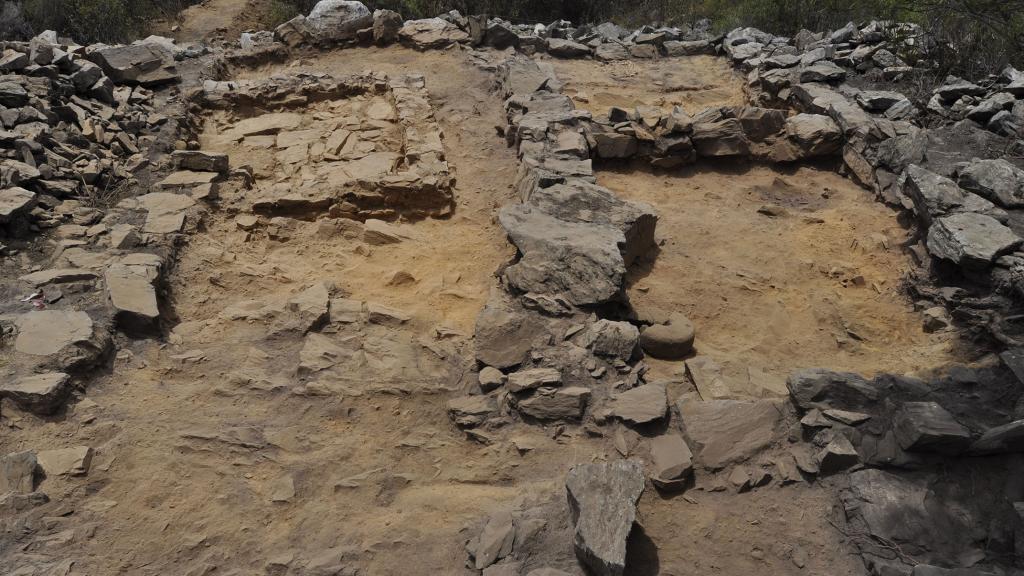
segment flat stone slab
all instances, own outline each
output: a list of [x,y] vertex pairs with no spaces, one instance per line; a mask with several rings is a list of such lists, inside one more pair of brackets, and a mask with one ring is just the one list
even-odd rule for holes
[[15,342],[15,350],[21,353],[37,356],[48,356],[60,353],[65,347],[92,339],[94,324],[87,312],[58,310],[41,310],[23,314],[16,321],[18,332]]
[[611,411],[614,416],[620,419],[637,424],[642,424],[654,421],[665,417],[668,408],[666,387],[660,383],[650,383],[628,390],[614,397],[611,404]]
[[37,414],[51,414],[60,408],[69,391],[70,385],[70,378],[67,374],[59,372],[51,372],[0,382],[0,398],[7,398],[13,401],[21,408]]
[[60,268],[56,269],[43,270],[22,276],[18,279],[37,287],[53,284],[58,284],[83,281],[88,281],[96,279],[99,276],[92,270],[74,268]]
[[747,460],[771,444],[775,438],[775,429],[782,420],[783,405],[781,400],[760,400],[752,401],[720,400],[702,401],[693,397],[683,396],[677,403],[688,437],[696,443],[698,461],[709,470],[717,470],[731,464]]
[[120,328],[130,331],[144,331],[154,328],[160,316],[156,287],[156,283],[160,274],[161,262],[158,256],[147,254],[140,254],[127,257],[110,265],[104,275],[108,294],[115,311],[115,320]]
[[34,205],[36,198],[36,194],[32,192],[19,187],[12,187],[6,189],[0,190],[0,225],[9,222],[14,218],[30,210]]
[[93,457],[93,449],[85,446],[40,451],[37,456],[39,465],[47,477],[66,476],[79,476],[87,474]]

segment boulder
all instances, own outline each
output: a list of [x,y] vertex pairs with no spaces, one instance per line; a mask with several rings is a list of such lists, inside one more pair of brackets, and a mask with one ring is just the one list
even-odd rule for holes
[[541,421],[557,420],[580,420],[584,413],[591,394],[589,388],[579,387],[556,388],[538,388],[530,397],[517,401],[517,408],[522,414]]
[[376,44],[381,45],[389,45],[399,40],[399,31],[402,27],[404,22],[400,14],[391,10],[379,9],[374,11],[373,16],[373,39]]
[[307,35],[314,44],[321,45],[326,45],[355,39],[358,31],[373,27],[374,21],[373,14],[362,2],[347,0],[320,0],[305,18],[304,23]]
[[977,194],[1005,208],[1024,208],[1024,171],[1001,157],[1000,159],[975,159],[965,167],[960,169],[957,182],[961,188]]
[[683,358],[692,352],[695,338],[695,330],[690,320],[681,314],[676,313],[671,315],[667,324],[657,324],[647,327],[640,335],[640,344],[644,352],[655,358],[671,360]]
[[591,54],[592,50],[588,46],[567,39],[549,38],[547,41],[547,52],[553,56],[560,58],[579,58]]
[[1005,213],[990,202],[980,196],[963,190],[953,180],[912,164],[905,169],[904,176],[903,192],[913,202],[915,212],[923,225],[930,226],[936,218],[947,214],[969,212],[975,212],[1005,220]]
[[29,98],[28,93],[22,85],[18,83],[9,81],[0,81],[0,105],[10,108],[16,108],[28,104]]
[[651,438],[650,447],[652,470],[651,479],[655,486],[664,490],[677,490],[683,488],[693,472],[692,454],[684,439],[678,433],[669,433]]
[[980,269],[988,267],[999,256],[1011,251],[1021,244],[1021,239],[1011,230],[992,217],[983,214],[971,213],[959,213],[938,218],[928,231],[927,246],[930,253],[935,257],[947,260],[966,268]]
[[782,421],[783,405],[779,400],[758,400],[754,401],[720,400],[703,401],[691,396],[682,396],[677,404],[688,437],[695,443],[698,461],[709,470],[719,470],[731,464],[746,461],[774,442],[777,428]]
[[516,308],[500,297],[492,297],[477,316],[474,340],[476,359],[482,364],[499,369],[506,369],[519,365],[527,358],[532,347],[533,338],[544,329],[535,315],[526,313]]
[[636,505],[644,489],[644,476],[640,464],[632,461],[621,460],[607,463],[580,464],[572,467],[567,477],[566,484],[574,532],[574,546],[578,560],[596,576],[622,576],[626,569],[626,543],[636,517]]
[[601,43],[595,48],[594,53],[596,60],[607,62],[609,61],[628,60],[630,57],[629,49],[623,44],[617,42]]
[[577,306],[601,304],[617,298],[621,293],[625,272],[625,262],[619,246],[626,246],[626,239],[622,232],[610,226],[585,223],[567,222],[521,204],[513,204],[504,206],[499,212],[499,221],[521,254],[519,260],[504,270],[504,276],[512,288],[523,293],[531,293],[562,299]]
[[799,151],[799,157],[804,158],[829,155],[837,153],[843,144],[843,135],[839,126],[828,116],[815,114],[801,113],[786,119],[785,128],[787,140],[795,145]]
[[693,132],[691,138],[698,155],[706,157],[741,156],[750,154],[749,143],[745,135],[740,121],[734,118],[730,118],[712,122],[698,122],[693,125]]
[[630,158],[637,153],[638,145],[638,141],[633,135],[610,131],[604,131],[602,132],[595,132],[590,135],[594,143],[594,147],[597,157],[607,159]]
[[955,455],[965,450],[971,443],[972,438],[969,430],[954,419],[951,414],[935,402],[905,402],[895,414],[893,427],[896,439],[904,450],[919,452],[934,452],[942,454]]
[[88,55],[89,60],[100,66],[105,74],[116,84],[138,85],[152,87],[180,81],[180,77],[174,68],[171,54],[157,44],[145,43],[122,46],[114,46],[92,51]]
[[58,411],[70,391],[70,377],[66,374],[59,371],[16,378],[8,378],[0,384],[0,398],[8,398],[22,409],[41,415],[48,415]]
[[439,18],[424,19],[408,21],[399,31],[399,38],[402,43],[419,50],[426,50],[443,48],[455,43],[469,41],[469,35],[452,23]]
[[622,420],[635,424],[644,424],[665,418],[668,410],[667,401],[667,391],[665,385],[661,383],[652,383],[639,386],[616,395],[611,400],[610,411],[611,415]]
[[999,92],[986,98],[966,112],[966,117],[971,120],[984,124],[1000,111],[1011,109],[1016,102],[1016,98],[1011,94],[1003,92]]

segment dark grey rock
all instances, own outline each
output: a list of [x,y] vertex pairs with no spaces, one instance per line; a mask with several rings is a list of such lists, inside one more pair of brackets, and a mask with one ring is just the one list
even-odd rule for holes
[[561,58],[580,58],[591,54],[591,48],[583,44],[566,39],[551,38],[547,40],[547,52],[553,56]]
[[37,414],[44,415],[52,414],[61,408],[70,391],[70,378],[67,374],[59,372],[53,372],[26,376],[16,379],[7,379],[0,384],[0,398],[8,398],[21,408]]
[[626,361],[630,360],[637,354],[640,335],[638,329],[633,325],[627,322],[620,322],[603,319],[592,324],[588,330],[588,345],[595,355]]
[[799,79],[800,83],[815,82],[832,83],[842,81],[846,76],[846,71],[833,63],[826,60],[822,60],[805,67],[799,73]]
[[958,183],[961,188],[975,193],[1005,208],[1024,208],[1024,171],[1004,159],[977,159],[959,171]]
[[934,452],[944,454],[959,454],[971,444],[971,435],[969,430],[955,420],[951,414],[935,402],[904,402],[894,417],[894,430],[896,438],[903,450],[922,452]]
[[665,385],[660,383],[643,384],[614,396],[611,402],[610,411],[613,416],[622,420],[636,424],[643,424],[664,418],[668,411],[667,400],[667,391]]
[[626,542],[636,517],[636,505],[644,489],[644,477],[640,463],[620,459],[614,462],[575,465],[569,472],[566,485],[574,530],[574,546],[580,562],[596,576],[622,576],[626,569]]
[[864,409],[873,405],[881,396],[875,384],[854,373],[842,372],[835,372],[825,369],[813,368],[794,372],[787,380],[787,386],[794,401],[800,408],[807,410],[818,408],[823,410],[832,408],[846,410],[871,412]]
[[928,250],[933,256],[947,260],[967,268],[987,268],[996,257],[1011,251],[1021,243],[1021,239],[1011,230],[990,216],[974,213],[960,213],[938,218],[929,229],[927,241]]

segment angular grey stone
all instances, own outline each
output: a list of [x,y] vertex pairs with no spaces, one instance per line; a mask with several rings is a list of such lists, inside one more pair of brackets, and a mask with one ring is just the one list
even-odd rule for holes
[[515,529],[512,514],[507,511],[502,511],[491,516],[487,521],[477,539],[474,555],[474,563],[477,570],[482,570],[508,555],[512,550],[515,534]]
[[871,382],[854,373],[844,372],[836,372],[819,368],[813,368],[792,372],[786,383],[793,401],[803,410],[836,408],[844,410],[861,411],[877,402],[880,396],[878,388]]
[[27,104],[29,100],[28,93],[23,86],[17,83],[9,81],[4,81],[0,83],[0,105],[10,108],[14,108],[23,106]]
[[547,52],[553,56],[561,58],[579,58],[591,54],[591,48],[583,44],[566,39],[550,38],[547,41]]
[[499,19],[491,19],[486,26],[484,36],[484,42],[489,46],[501,50],[511,47],[518,46],[520,42],[519,37],[509,24]]
[[627,322],[619,322],[603,319],[596,322],[589,327],[587,337],[588,345],[595,355],[629,361],[635,356],[638,349],[639,331],[635,326]]
[[544,388],[537,389],[530,397],[517,401],[517,409],[524,415],[540,420],[578,420],[582,418],[591,394],[589,389],[581,387],[558,388],[560,389]]
[[971,435],[969,430],[954,419],[951,414],[935,402],[904,402],[894,417],[894,433],[900,445],[904,450],[922,452],[935,452],[943,454],[955,455],[965,450],[971,443]]
[[693,126],[692,140],[698,155],[706,157],[739,156],[750,154],[749,145],[740,121],[734,118],[710,122],[696,122]]
[[23,409],[41,415],[47,415],[56,412],[62,405],[70,390],[70,378],[66,373],[52,372],[13,379],[8,378],[0,384],[0,398],[8,398]]
[[522,312],[515,308],[500,296],[496,295],[489,300],[477,317],[474,335],[475,352],[477,361],[485,365],[500,369],[506,369],[521,364],[527,357],[532,347],[533,338],[544,329],[535,315]]
[[97,274],[91,270],[68,268],[53,269],[44,270],[21,276],[19,280],[38,287],[54,284],[58,284],[83,281],[89,281],[97,278]]
[[683,488],[693,472],[692,453],[682,436],[676,433],[667,433],[651,439],[650,448],[653,470],[651,480],[655,485],[664,490],[677,490]]
[[899,102],[907,100],[905,96],[898,92],[873,90],[875,91],[864,91],[857,93],[856,100],[862,107],[871,112],[880,113],[884,112]]
[[1000,111],[1011,109],[1016,102],[1016,98],[1011,94],[1003,92],[999,92],[988,97],[978,104],[967,111],[966,117],[977,122],[984,124]]
[[714,47],[709,40],[699,40],[683,41],[669,40],[664,42],[663,46],[667,56],[672,57],[697,55],[702,54],[710,54],[714,52]]
[[[502,386],[506,381],[506,376],[499,370],[489,366],[485,366],[480,371],[478,375],[478,381],[481,388],[484,392],[489,392]],[[332,300],[332,321],[335,306]]]
[[496,409],[496,404],[493,398],[488,396],[474,395],[454,399],[449,401],[447,405],[448,413],[450,417],[458,426],[465,427],[474,427],[483,423]]
[[160,316],[156,285],[161,277],[162,262],[158,256],[149,254],[132,254],[110,265],[107,269],[104,277],[111,303],[115,310],[115,320],[120,328],[128,332],[139,333],[155,330]]
[[860,462],[860,457],[850,441],[844,434],[837,433],[831,441],[818,453],[818,459],[819,473],[823,475],[833,474],[854,466]]
[[94,452],[92,448],[83,446],[40,451],[37,456],[39,466],[47,477],[70,476],[81,476],[88,473]]
[[0,497],[9,493],[22,494],[33,493],[35,472],[37,465],[37,457],[35,451],[23,451],[0,456]]
[[841,129],[829,116],[814,114],[801,113],[787,118],[785,128],[787,139],[795,144],[800,151],[800,157],[813,157],[834,154],[842,147],[843,137]]
[[1021,243],[1021,239],[1011,230],[990,216],[974,213],[959,213],[939,218],[929,229],[927,241],[928,250],[933,256],[947,260],[967,268],[984,268],[989,266],[996,257],[1011,251]]
[[[179,81],[180,77],[174,69],[172,56],[167,50],[156,44],[146,43],[121,46],[114,46],[92,51],[88,55],[89,60],[99,65],[103,71],[114,83],[146,86],[150,87]],[[94,80],[89,86],[94,85]]]
[[190,150],[177,150],[171,153],[172,163],[175,169],[197,171],[214,172],[225,174],[229,171],[229,159],[227,154]]
[[815,82],[831,83],[842,81],[846,76],[846,71],[833,63],[826,60],[822,60],[814,63],[801,69],[799,73],[799,79],[800,83]]
[[18,331],[14,349],[21,353],[40,356],[56,355],[66,348],[78,343],[88,341],[93,335],[93,322],[87,312],[59,310],[41,310],[24,314],[15,321]]
[[978,96],[985,94],[985,89],[971,82],[958,78],[948,78],[946,83],[934,90],[934,93],[943,100],[948,102],[955,101],[965,95]]
[[630,58],[630,53],[627,47],[617,42],[601,43],[596,47],[594,53],[597,60],[606,62],[610,61],[627,60]]
[[925,226],[931,226],[935,219],[946,214],[965,212],[978,212],[994,217],[1006,214],[990,202],[979,196],[963,190],[954,181],[912,164],[907,167],[904,173],[903,193],[912,200],[918,217]]
[[35,206],[37,195],[33,192],[16,186],[0,190],[0,224],[5,224],[28,213]]
[[971,453],[992,454],[1024,452],[1024,420],[1017,420],[986,430],[982,435],[970,448]]
[[872,56],[872,60],[876,66],[883,69],[892,68],[904,68],[907,66],[904,61],[890,51],[884,48],[882,48],[874,52]]
[[651,383],[642,385],[613,396],[609,410],[613,416],[625,421],[637,424],[643,424],[664,418],[667,413],[667,391],[665,385],[660,383]]
[[603,132],[594,132],[591,136],[595,145],[594,147],[598,157],[607,159],[626,158],[630,158],[636,154],[638,147],[638,140],[632,135],[609,131]]
[[716,400],[706,401],[684,396],[676,403],[689,438],[696,443],[697,461],[710,470],[719,470],[729,465],[747,460],[774,442],[777,427],[782,420],[783,409],[781,400],[740,401],[734,400]]
[[561,386],[562,382],[562,376],[559,370],[554,368],[533,368],[535,369],[522,370],[508,375],[506,380],[509,391],[516,393],[522,392],[545,386]]
[[404,22],[400,14],[391,10],[379,9],[374,11],[373,16],[373,38],[375,43],[379,45],[388,45],[398,41],[398,33]]
[[1006,208],[1024,208],[1024,171],[1001,157],[1000,159],[976,159],[967,166],[959,170],[958,183],[961,188],[977,194]]
[[401,42],[419,50],[439,49],[455,43],[469,41],[469,35],[450,22],[439,18],[407,21],[399,31],[399,38]]
[[626,542],[636,517],[636,505],[644,489],[644,476],[640,465],[632,461],[619,460],[607,463],[581,464],[573,467],[567,476],[566,485],[574,529],[574,546],[580,562],[596,576],[622,576],[626,569]]

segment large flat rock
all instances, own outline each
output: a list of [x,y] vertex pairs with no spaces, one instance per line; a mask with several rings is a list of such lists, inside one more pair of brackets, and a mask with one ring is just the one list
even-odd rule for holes
[[770,399],[752,401],[722,400],[703,401],[691,396],[683,396],[677,404],[687,436],[697,445],[697,461],[710,470],[717,470],[734,463],[742,462],[751,458],[776,440],[776,429],[783,420],[783,401]]
[[947,260],[966,268],[982,269],[987,267],[999,256],[1009,252],[1021,244],[1021,239],[1011,230],[992,217],[975,213],[960,213],[938,218],[928,231],[927,246],[929,251],[933,256]]

